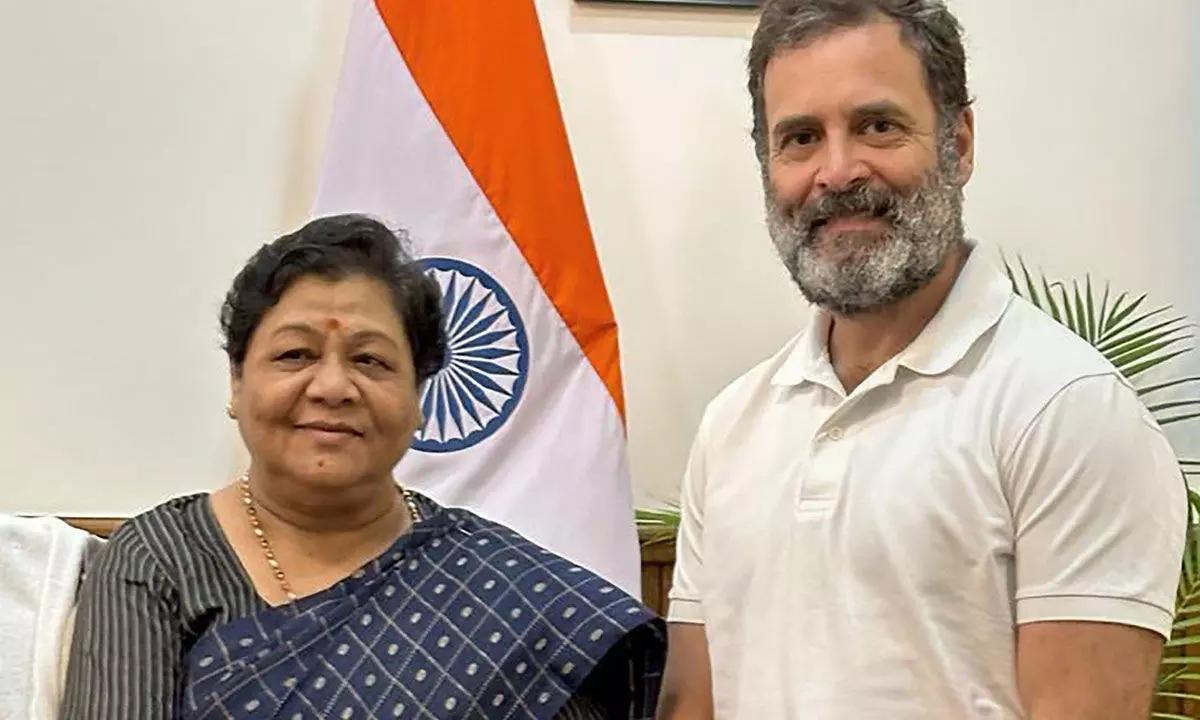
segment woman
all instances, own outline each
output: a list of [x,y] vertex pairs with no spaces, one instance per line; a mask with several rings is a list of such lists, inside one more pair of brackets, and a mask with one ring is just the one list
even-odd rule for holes
[[391,474],[421,422],[418,391],[443,364],[446,347],[437,285],[403,255],[398,239],[385,226],[359,215],[322,218],[260,249],[236,277],[220,315],[231,372],[230,418],[235,418],[251,458],[247,474],[214,493],[177,498],[132,519],[115,533],[84,580],[61,714],[68,720],[148,720],[156,718],[651,718],[666,647],[659,622],[641,603],[506,529],[468,512],[444,507],[395,483]]

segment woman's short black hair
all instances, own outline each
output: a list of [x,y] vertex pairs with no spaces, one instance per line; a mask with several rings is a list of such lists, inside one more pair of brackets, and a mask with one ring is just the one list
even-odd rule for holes
[[335,280],[357,275],[379,280],[387,286],[407,336],[418,384],[422,384],[438,372],[444,362],[447,342],[441,307],[441,292],[436,282],[426,275],[404,246],[407,237],[403,232],[395,233],[381,223],[365,215],[347,214],[317,218],[298,230],[261,247],[239,272],[225,298],[219,315],[224,347],[234,374],[240,376],[251,339],[265,314],[275,305],[291,284],[302,277],[313,276]]

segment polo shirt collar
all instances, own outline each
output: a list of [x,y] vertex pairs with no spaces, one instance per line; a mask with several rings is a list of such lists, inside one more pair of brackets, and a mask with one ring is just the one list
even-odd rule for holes
[[[987,255],[988,245],[969,240],[970,253],[963,268],[939,310],[914,341],[894,358],[895,364],[924,375],[937,375],[952,369],[979,339],[999,321],[1013,298],[1013,292],[1009,278]],[[810,382],[826,385],[836,381],[828,356],[827,343],[831,319],[827,312],[819,310],[809,328],[799,336],[784,361],[772,377],[772,385],[792,386]]]

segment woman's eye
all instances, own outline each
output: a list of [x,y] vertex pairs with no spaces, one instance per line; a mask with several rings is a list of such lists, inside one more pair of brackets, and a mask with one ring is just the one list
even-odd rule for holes
[[312,355],[311,351],[303,348],[295,348],[287,350],[276,355],[275,359],[278,361],[294,361],[310,359]]
[[389,365],[379,357],[371,355],[359,355],[355,357],[355,362],[364,365],[378,367],[388,369]]

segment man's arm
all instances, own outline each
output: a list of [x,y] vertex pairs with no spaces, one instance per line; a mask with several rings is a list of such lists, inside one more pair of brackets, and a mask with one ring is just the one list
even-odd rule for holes
[[670,607],[668,613],[668,653],[657,717],[667,720],[712,720],[714,716],[709,650],[706,635],[703,597],[704,573],[703,543],[705,510],[707,429],[707,417],[702,421],[695,439],[681,486],[680,525],[676,541],[676,559],[670,595]]
[[1127,625],[1093,622],[1056,621],[1032,623],[1019,627],[1017,638],[1017,667],[1019,691],[1031,720],[1142,720],[1149,717],[1156,677],[1164,640],[1155,632]]
[[664,720],[712,720],[714,716],[711,686],[711,674],[707,642],[703,625],[690,623],[673,622],[668,625],[668,645],[669,649],[662,695],[658,709],[658,716]]
[[1135,393],[1113,375],[1102,375],[1077,379],[1053,398],[1027,428],[1006,463],[1007,488],[1013,515],[1017,629],[1016,666],[1020,693],[1030,720],[1144,720],[1148,715],[1164,640],[1170,635],[1186,528],[1187,506],[1186,487],[1172,448]]

